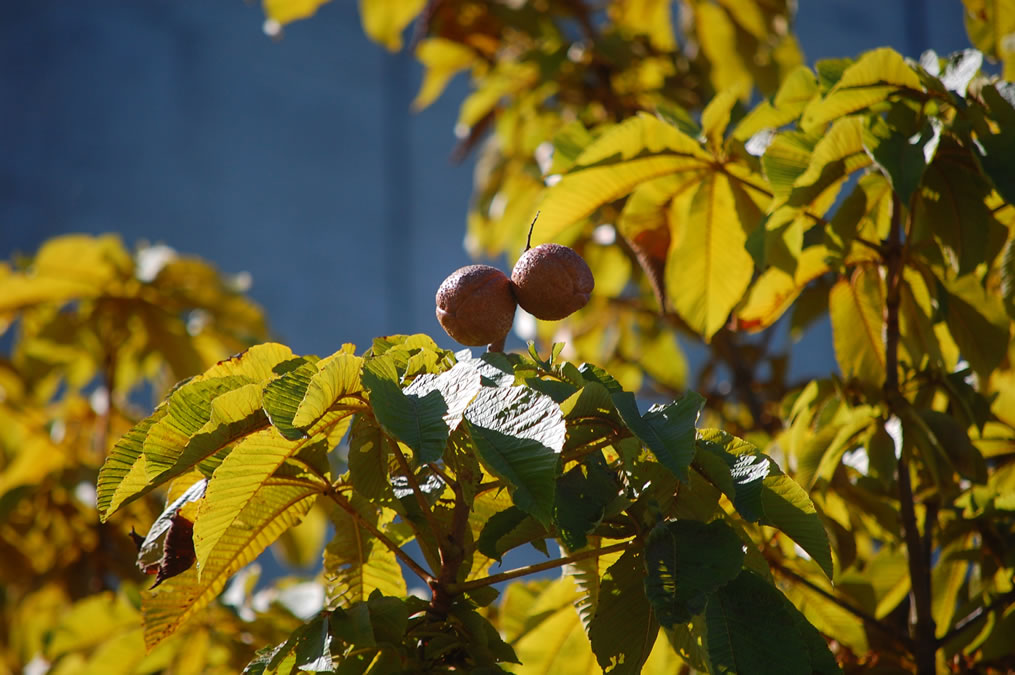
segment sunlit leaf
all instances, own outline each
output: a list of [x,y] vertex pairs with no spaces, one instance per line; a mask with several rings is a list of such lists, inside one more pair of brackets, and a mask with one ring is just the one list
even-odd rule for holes
[[314,15],[319,7],[330,0],[261,0],[266,15],[272,20],[281,25],[297,20],[307,18]]
[[746,141],[755,134],[766,129],[776,130],[796,120],[807,104],[818,92],[816,77],[812,71],[805,66],[800,66],[789,72],[772,101],[763,101],[752,109],[734,128],[732,135],[737,140]]
[[310,426],[334,404],[363,390],[360,381],[360,370],[363,364],[362,358],[343,352],[339,352],[316,363],[317,372],[311,375],[306,391],[296,410],[291,422],[294,427],[304,429]]
[[844,70],[841,77],[824,98],[810,102],[802,114],[801,125],[804,130],[813,130],[831,121],[861,110],[884,100],[895,92],[908,89],[922,93],[923,88],[915,71],[907,64],[899,53],[889,48],[880,48],[866,53]]
[[412,103],[412,108],[417,111],[424,109],[439,97],[455,74],[468,67],[477,59],[475,53],[465,45],[439,37],[433,37],[421,41],[416,49],[416,56],[425,69],[420,89]]
[[760,222],[760,212],[751,209],[741,187],[723,175],[714,173],[706,176],[697,189],[687,211],[678,213],[671,210],[671,222],[678,223],[676,230],[678,234],[672,241],[666,264],[666,288],[669,301],[684,320],[708,341],[725,324],[732,309],[741,299],[751,280],[754,263],[744,246],[748,232]]
[[686,482],[688,478],[687,470],[694,456],[695,425],[705,400],[695,392],[689,392],[678,401],[663,405],[654,405],[643,415],[639,412],[634,395],[626,392],[615,392],[612,397],[614,404],[628,427],[649,449],[659,462],[680,479]]
[[829,251],[821,245],[806,248],[801,253],[795,274],[791,275],[778,267],[770,267],[757,278],[751,287],[742,306],[737,312],[738,323],[741,328],[752,332],[762,330],[775,323],[796,300],[807,285],[829,270],[826,260]]
[[402,46],[402,32],[425,6],[425,0],[359,0],[359,6],[362,24],[364,31],[369,37],[392,51],[398,51]]
[[465,412],[464,417],[484,467],[505,482],[516,505],[545,524],[550,521],[555,490],[555,477],[559,454],[563,447],[566,429],[560,408],[550,397],[525,387],[505,387],[496,389],[482,388]]

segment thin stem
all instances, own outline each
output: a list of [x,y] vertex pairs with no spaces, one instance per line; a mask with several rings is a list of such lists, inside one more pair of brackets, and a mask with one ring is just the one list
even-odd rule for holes
[[501,573],[452,585],[449,589],[451,593],[460,593],[547,570],[555,568],[581,560],[627,549],[637,540],[631,539],[620,543],[601,548],[582,551],[574,554],[536,564],[526,566]]
[[535,224],[541,212],[537,210],[537,211],[531,223],[529,228],[525,250],[526,251],[530,250],[531,246],[531,239]]
[[426,522],[437,541],[441,543],[441,530],[434,518],[430,505],[422,491],[416,478],[404,454],[396,442],[392,440],[392,446],[396,459],[405,475]]
[[854,606],[793,571],[785,567],[778,561],[768,558],[771,567],[777,572],[827,599],[837,606],[861,620],[868,626],[874,628],[900,643],[909,651],[913,651],[913,641],[909,636],[900,634],[895,630],[882,622],[872,615]]
[[938,646],[944,645],[966,629],[974,625],[984,618],[992,612],[1014,601],[1015,601],[1015,591],[1010,591],[996,598],[988,605],[978,607],[961,619],[947,632],[937,642]]
[[357,524],[365,529],[386,547],[424,582],[429,585],[435,581],[433,575],[428,572],[374,525],[364,518],[347,499],[332,487],[324,492],[330,498],[341,508],[351,515]]

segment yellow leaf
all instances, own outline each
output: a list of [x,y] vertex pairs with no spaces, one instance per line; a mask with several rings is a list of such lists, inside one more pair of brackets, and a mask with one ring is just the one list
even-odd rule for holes
[[737,206],[739,188],[724,175],[713,173],[705,177],[695,193],[687,211],[671,212],[671,222],[678,223],[668,256],[665,270],[667,294],[673,307],[683,319],[707,341],[725,324],[732,308],[739,302],[751,279],[753,271],[753,260],[745,248],[747,230],[755,224],[742,222]]
[[326,412],[333,405],[345,397],[355,394],[363,390],[360,374],[363,363],[363,358],[347,353],[339,352],[317,362],[318,372],[312,376],[305,395],[297,408],[292,424],[298,428],[305,428]]
[[724,90],[717,94],[708,104],[702,112],[701,120],[702,132],[708,143],[710,149],[717,154],[723,144],[723,137],[729,122],[732,110],[738,99],[737,95],[731,90]]
[[541,205],[541,214],[536,226],[541,240],[552,241],[569,226],[592,213],[600,206],[628,194],[640,183],[669,174],[704,169],[713,157],[701,148],[697,141],[662,121],[646,114],[639,114],[612,128],[591,144],[580,154],[570,172],[548,191]]
[[923,91],[923,87],[915,71],[907,64],[899,53],[889,48],[881,48],[866,53],[844,71],[842,76],[823,99],[814,100],[804,110],[801,120],[801,128],[805,131],[815,131],[829,122],[866,108],[887,98],[892,94],[903,89]]
[[772,101],[763,101],[742,119],[734,129],[733,137],[744,142],[762,129],[777,129],[794,121],[818,92],[817,80],[813,72],[807,67],[802,65],[789,72]]
[[425,69],[420,89],[412,104],[412,109],[418,111],[427,107],[440,96],[453,76],[460,71],[470,66],[476,59],[474,52],[469,48],[459,43],[442,38],[430,38],[420,42],[416,50],[416,56]]
[[833,203],[843,182],[854,172],[871,164],[872,160],[864,149],[862,137],[863,121],[857,117],[848,117],[836,121],[822,138],[815,145],[806,171],[797,177],[787,203],[799,208],[806,208],[816,215],[822,215]]
[[804,248],[800,256],[795,274],[791,275],[782,269],[774,267],[767,268],[755,282],[747,296],[745,303],[737,314],[740,327],[751,332],[757,332],[773,324],[793,303],[808,283],[828,271],[828,266],[826,262],[827,250],[821,245]]
[[707,2],[701,2],[694,5],[696,33],[703,51],[711,65],[710,79],[714,88],[718,91],[732,89],[743,92],[749,92],[753,78],[737,49],[737,39],[736,28],[726,11],[717,5]]
[[525,666],[515,672],[522,673],[558,673],[562,675],[583,675],[600,671],[574,603],[579,599],[573,581],[570,577],[563,577],[554,581],[536,597],[527,603],[509,603],[505,596],[505,606],[524,613],[525,618],[522,622],[527,630],[511,643],[519,659]]
[[150,649],[172,634],[187,620],[206,606],[220,593],[228,579],[241,568],[252,561],[284,531],[300,522],[318,495],[318,490],[304,485],[293,485],[282,479],[269,479],[258,493],[257,498],[248,502],[236,519],[236,526],[225,531],[212,554],[207,558],[199,581],[197,567],[193,566],[184,573],[167,579],[156,589],[142,594],[142,611],[145,629],[145,643]]
[[[405,595],[407,589],[401,569],[394,553],[369,532],[349,512],[335,507],[331,512],[331,519],[335,527],[335,533],[324,552],[324,574],[329,605],[348,606],[366,600],[375,589],[386,595],[398,597]],[[356,509],[360,517],[382,530],[393,521],[397,514],[389,509],[379,509],[357,495],[348,502]]]
[[262,0],[263,9],[267,17],[281,25],[312,16],[317,10],[321,6],[330,0]]
[[671,0],[615,0],[609,4],[609,15],[614,24],[623,30],[649,36],[649,41],[657,50],[669,52],[676,48],[676,41],[673,30],[673,23],[671,15]]
[[1015,35],[1015,0],[964,0],[965,8],[965,25],[971,42],[975,47],[984,52],[987,56],[1002,63],[1002,77],[1009,82],[1015,80],[1015,39],[1011,36]]
[[856,377],[863,384],[878,388],[883,384],[886,374],[883,323],[884,294],[883,283],[876,268],[857,267],[849,280],[841,279],[830,289],[829,308],[832,325],[835,354],[844,378]]
[[359,0],[361,19],[364,30],[369,37],[384,46],[391,51],[398,51],[402,46],[402,33],[412,20],[416,17],[426,4],[425,0]]

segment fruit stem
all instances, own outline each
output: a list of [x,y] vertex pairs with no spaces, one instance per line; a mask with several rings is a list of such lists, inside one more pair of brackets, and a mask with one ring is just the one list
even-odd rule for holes
[[523,253],[528,251],[531,247],[531,238],[534,226],[540,214],[540,211],[537,211],[532,222],[531,221],[530,227],[527,238],[527,241],[525,249]]

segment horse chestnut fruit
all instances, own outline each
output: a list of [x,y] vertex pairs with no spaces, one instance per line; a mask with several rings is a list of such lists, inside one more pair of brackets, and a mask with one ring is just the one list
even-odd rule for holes
[[444,280],[436,294],[436,316],[445,331],[458,342],[467,346],[481,346],[501,342],[512,327],[516,304],[510,281],[504,273],[491,266],[478,264],[460,268]]
[[588,265],[580,255],[569,247],[549,242],[526,250],[515,264],[511,275],[512,289],[519,305],[535,317],[545,320],[560,320],[586,305],[594,286],[594,277]]

